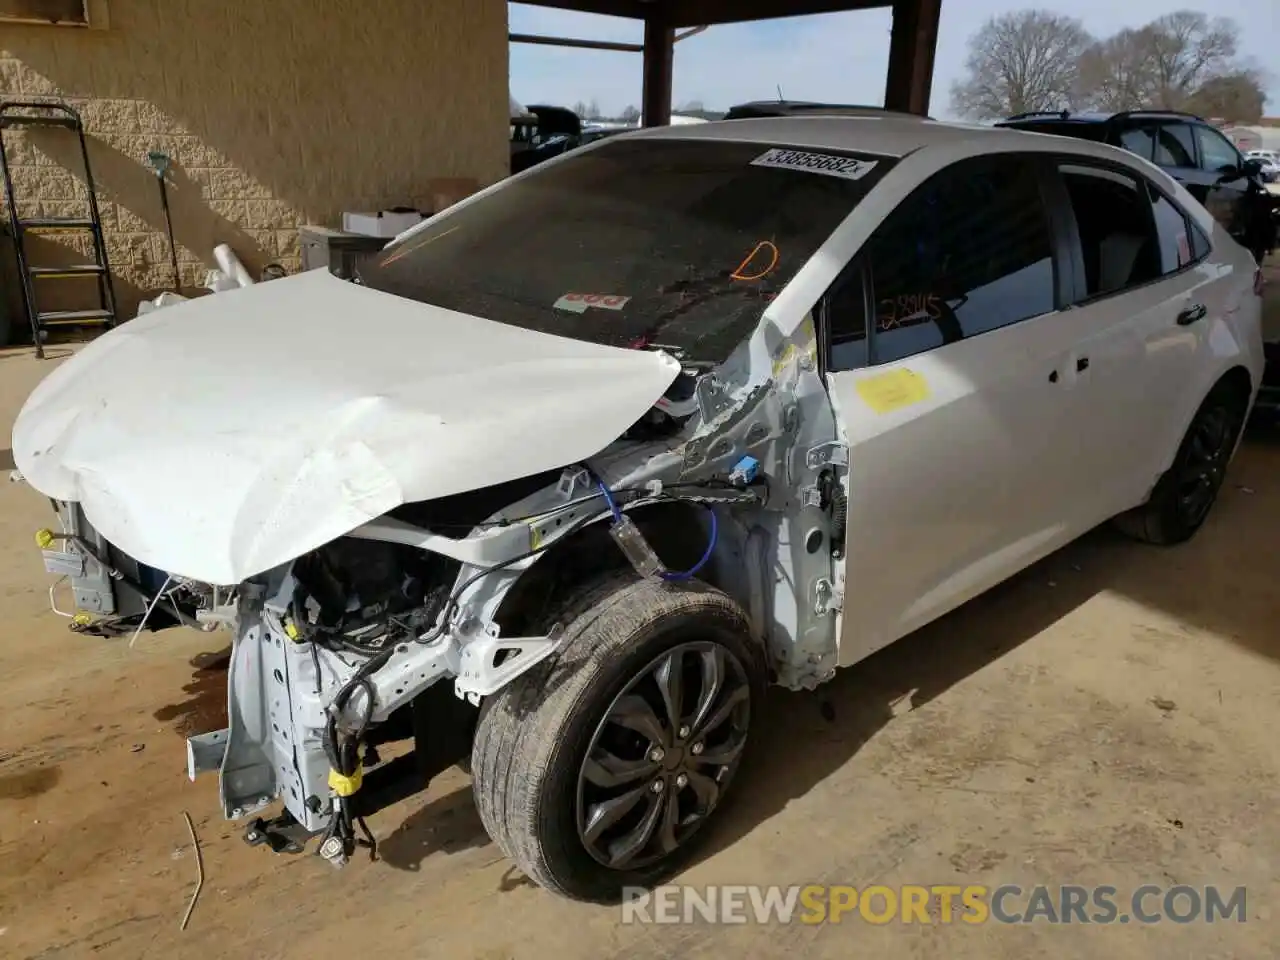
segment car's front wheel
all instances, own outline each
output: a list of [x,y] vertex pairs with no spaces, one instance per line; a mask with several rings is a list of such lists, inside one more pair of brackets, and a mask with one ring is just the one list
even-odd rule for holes
[[1121,530],[1130,536],[1148,543],[1168,545],[1184,542],[1192,537],[1203,524],[1216,500],[1245,420],[1248,402],[1247,393],[1232,381],[1223,381],[1212,390],[1195,415],[1169,469],[1157,483],[1147,503],[1118,517],[1116,521]]
[[473,787],[480,816],[491,837],[526,874],[542,886],[575,899],[608,902],[618,900],[624,887],[653,885],[677,870],[694,850],[706,824],[720,809],[745,752],[752,718],[763,689],[764,661],[741,608],[721,592],[697,582],[669,583],[619,575],[586,594],[558,618],[567,631],[556,654],[500,691],[484,707],[472,752]]

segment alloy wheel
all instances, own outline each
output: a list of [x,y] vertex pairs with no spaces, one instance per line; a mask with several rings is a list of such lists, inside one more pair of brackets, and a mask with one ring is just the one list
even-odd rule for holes
[[1218,405],[1204,412],[1194,426],[1184,461],[1178,473],[1178,488],[1177,505],[1181,520],[1193,528],[1202,522],[1212,506],[1223,481],[1236,437],[1235,420],[1231,410],[1225,405]]
[[716,642],[686,642],[667,651],[643,668],[612,701],[589,743],[578,777],[577,818],[580,841],[595,860],[612,869],[636,869],[656,862],[675,852],[704,824],[719,803],[745,749],[750,718],[751,690],[746,670],[735,654]]

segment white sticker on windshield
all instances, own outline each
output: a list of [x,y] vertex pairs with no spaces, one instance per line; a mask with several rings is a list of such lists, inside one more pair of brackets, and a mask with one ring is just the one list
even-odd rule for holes
[[876,166],[876,161],[864,161],[851,158],[789,149],[773,148],[751,161],[751,165],[775,168],[800,170],[853,180],[861,179]]
[[626,296],[590,294],[568,293],[559,298],[553,305],[553,309],[560,309],[578,313],[584,313],[588,307],[593,307],[618,311],[622,309],[631,298]]

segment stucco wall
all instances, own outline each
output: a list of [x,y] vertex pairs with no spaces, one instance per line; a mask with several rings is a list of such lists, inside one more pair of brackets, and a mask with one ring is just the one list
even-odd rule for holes
[[[215,243],[228,242],[254,272],[274,260],[292,271],[299,266],[296,226],[307,221],[337,226],[342,209],[372,209],[399,204],[429,207],[429,180],[444,177],[474,177],[483,186],[505,176],[508,159],[507,6],[505,0],[104,0],[95,0],[107,14],[106,29],[0,25],[0,95],[14,97],[61,96],[81,109],[90,137],[91,156],[118,299],[128,317],[139,299],[171,285],[171,267],[155,175],[145,163],[148,150],[168,152],[174,163],[168,188],[184,287],[201,283]],[[82,215],[84,193],[74,136],[60,129],[5,133],[23,216]],[[36,241],[40,262],[80,261],[69,235]],[[47,309],[70,305],[63,296],[41,301]]]

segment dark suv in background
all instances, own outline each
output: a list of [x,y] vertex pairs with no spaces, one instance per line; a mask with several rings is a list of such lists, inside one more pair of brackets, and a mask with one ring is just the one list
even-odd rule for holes
[[996,126],[1092,140],[1122,147],[1157,164],[1182,183],[1236,239],[1252,252],[1259,263],[1276,246],[1278,199],[1264,189],[1261,162],[1245,159],[1235,145],[1216,128],[1199,116],[1173,111],[1132,111],[1116,113],[1073,113],[1065,111],[1024,113],[999,122]]

